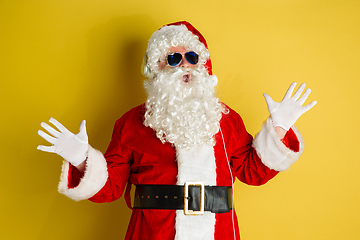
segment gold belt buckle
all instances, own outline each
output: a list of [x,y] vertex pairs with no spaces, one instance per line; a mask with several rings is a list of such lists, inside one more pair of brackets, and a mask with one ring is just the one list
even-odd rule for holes
[[[203,182],[197,181],[189,181],[184,183],[184,214],[187,215],[203,215],[204,213],[204,207],[205,191],[205,187]],[[189,210],[188,207],[188,190],[189,186],[200,186],[200,209],[199,211]]]

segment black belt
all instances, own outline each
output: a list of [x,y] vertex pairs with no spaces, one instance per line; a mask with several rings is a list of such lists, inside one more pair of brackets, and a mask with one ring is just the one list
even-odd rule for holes
[[[136,185],[134,204],[133,208],[138,209],[169,209],[173,210],[178,209],[184,209],[186,215],[196,215],[203,214],[203,211],[210,211],[214,213],[225,213],[233,209],[232,192],[231,187],[215,186],[205,186],[198,182],[187,182],[184,186],[176,185]],[[204,197],[200,197],[203,191]],[[186,195],[185,189],[187,189],[187,193]]]

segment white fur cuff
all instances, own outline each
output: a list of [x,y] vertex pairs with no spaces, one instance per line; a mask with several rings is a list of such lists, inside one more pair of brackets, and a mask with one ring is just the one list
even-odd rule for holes
[[259,133],[255,137],[253,142],[253,146],[256,150],[258,155],[262,161],[266,166],[270,168],[278,171],[282,171],[286,170],[294,163],[298,160],[302,153],[304,148],[304,142],[302,137],[300,133],[295,126],[292,126],[292,129],[296,135],[299,141],[300,146],[299,148],[299,152],[295,152],[285,146],[283,142],[280,139],[275,131],[271,121],[271,118],[269,117],[262,127]]
[[108,178],[107,165],[106,161],[103,155],[100,151],[93,149],[89,144],[88,157],[86,163],[86,169],[83,177],[80,182],[78,186],[74,188],[68,188],[68,184],[69,164],[67,161],[64,161],[62,169],[62,173],[60,178],[60,182],[58,188],[59,192],[76,201],[87,199],[95,195],[105,184]]

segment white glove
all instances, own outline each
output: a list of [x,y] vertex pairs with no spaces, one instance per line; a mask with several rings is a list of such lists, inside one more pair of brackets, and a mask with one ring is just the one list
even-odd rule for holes
[[311,92],[310,88],[306,90],[300,99],[299,98],[305,88],[305,83],[302,83],[292,98],[291,96],[296,85],[295,81],[290,86],[285,95],[283,99],[280,103],[275,102],[268,94],[264,94],[265,99],[267,103],[268,109],[271,115],[272,120],[274,126],[279,126],[283,128],[287,131],[290,129],[301,115],[313,107],[317,103],[314,101],[309,104],[305,106],[302,106]]
[[36,148],[42,151],[55,153],[59,155],[72,164],[72,165],[77,166],[81,163],[87,158],[88,144],[88,137],[86,131],[85,120],[81,122],[79,134],[75,135],[65,128],[63,125],[53,118],[50,118],[49,122],[53,124],[59,131],[56,130],[48,125],[47,123],[43,122],[41,124],[42,127],[49,132],[52,136],[47,134],[41,130],[38,131],[38,134],[47,141],[54,146],[44,146],[40,145]]

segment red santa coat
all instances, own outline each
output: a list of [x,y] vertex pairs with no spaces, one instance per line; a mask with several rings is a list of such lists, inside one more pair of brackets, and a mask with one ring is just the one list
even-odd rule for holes
[[[66,162],[64,162],[59,191],[76,200],[88,199],[94,202],[111,202],[121,197],[128,182],[134,185],[147,184],[177,185],[178,167],[176,159],[176,149],[169,143],[164,144],[157,138],[152,129],[143,125],[145,109],[143,104],[126,113],[116,122],[110,144],[104,156],[99,152],[90,147],[85,174],[81,174],[73,167]],[[230,162],[232,175],[237,177],[240,181],[250,185],[263,185],[272,178],[280,171],[287,169],[291,164],[297,160],[302,151],[303,141],[296,129],[288,131],[283,141],[278,138],[269,119],[264,124],[261,130],[254,140],[246,130],[242,119],[236,112],[229,108],[229,114],[224,114],[220,122],[221,132],[215,135],[216,145],[213,147],[216,167],[216,186],[232,186],[233,181],[225,152],[225,148]],[[175,235],[176,215],[175,210],[161,210],[133,209],[127,233],[125,239],[174,239]],[[215,214],[214,239],[234,239],[234,225],[236,239],[240,239],[237,220],[235,213],[231,211],[227,213]]]

